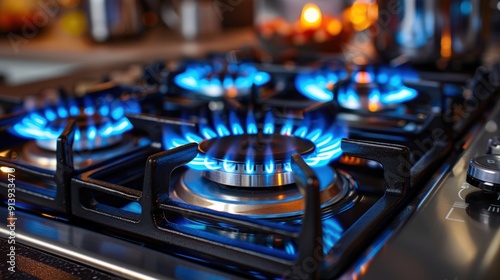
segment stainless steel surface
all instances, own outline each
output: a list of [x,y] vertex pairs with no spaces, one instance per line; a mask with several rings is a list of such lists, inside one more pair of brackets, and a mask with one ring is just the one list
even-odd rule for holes
[[[286,217],[300,215],[303,211],[304,207],[303,202],[303,196],[296,186],[279,187],[269,188],[256,192],[251,189],[238,189],[223,186],[208,181],[201,176],[200,171],[189,169],[184,174],[171,195],[172,199],[182,201],[194,205],[219,211],[259,218],[269,218]],[[340,201],[353,187],[347,175],[336,171],[330,167],[326,166],[327,167],[315,168],[315,172],[322,174],[320,182],[320,192],[322,207],[326,207]]]
[[500,271],[497,266],[500,262],[500,233],[498,221],[500,217],[498,209],[500,202],[496,195],[493,204],[485,200],[488,205],[482,212],[477,213],[475,207],[470,202],[473,196],[486,196],[488,194],[466,184],[467,167],[470,159],[484,153],[489,139],[499,134],[500,116],[500,103],[491,114],[491,119],[484,125],[469,147],[441,180],[432,189],[418,205],[416,212],[404,226],[392,234],[388,241],[383,247],[374,245],[378,248],[368,254],[372,257],[364,267],[359,279],[500,279]]
[[487,1],[473,0],[453,0],[441,1],[425,0],[421,1],[411,0],[385,0],[379,2],[379,33],[374,37],[376,50],[384,57],[391,59],[397,58],[416,63],[429,64],[436,63],[440,58],[447,59],[454,59],[463,63],[474,63],[479,61],[483,53],[490,27],[489,22],[489,9]]
[[141,18],[142,12],[142,8],[140,0],[86,0],[86,8],[89,25],[89,32],[91,37],[98,42],[103,42],[112,39],[140,34],[143,29]]
[[[101,270],[126,279],[184,279],[188,277],[194,279],[241,279],[233,274],[229,275],[221,271],[194,263],[175,256],[153,250],[146,247],[96,232],[91,231],[56,220],[33,215],[16,210],[15,233],[16,242]],[[5,223],[6,219],[2,219],[0,229],[1,238],[7,238],[11,235]],[[0,211],[2,217],[7,217],[7,209],[2,207]],[[169,250],[173,249],[166,246],[162,249]]]
[[237,164],[234,172],[228,172],[219,169],[213,170],[208,170],[203,172],[202,175],[206,178],[214,182],[223,184],[224,185],[239,187],[272,187],[288,185],[295,182],[291,171],[286,171],[282,163],[276,163],[273,170],[270,172],[266,171],[265,165],[261,164],[255,164],[252,174],[246,173],[246,164]]
[[483,181],[489,183],[500,184],[500,156],[496,155],[487,154],[485,155],[481,155],[472,159],[471,159],[467,173],[470,176],[478,180]]

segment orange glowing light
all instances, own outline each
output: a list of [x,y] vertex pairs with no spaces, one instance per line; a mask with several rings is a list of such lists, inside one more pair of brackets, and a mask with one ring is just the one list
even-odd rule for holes
[[331,91],[335,88],[335,83],[331,81],[329,81],[326,86],[327,89]]
[[57,218],[55,216],[48,214],[44,213],[40,213],[42,214],[42,216],[54,219],[55,218]]
[[61,21],[61,25],[64,31],[65,31],[69,34],[74,36],[78,36],[83,35],[86,30],[87,26],[87,22],[85,14],[80,11],[77,10],[69,12],[62,16]]
[[238,91],[236,87],[229,87],[227,90],[227,97],[232,98],[234,98],[238,96]]
[[362,265],[361,264],[360,271],[360,275],[365,275],[368,270],[368,268],[370,263],[368,262],[366,263]]
[[368,8],[366,4],[357,2],[353,4],[351,10],[351,21],[355,24],[361,24],[365,22],[366,20],[366,14],[368,10]]
[[355,76],[355,81],[360,84],[367,84],[371,82],[371,77],[369,73],[365,71],[359,71]]
[[372,3],[374,4],[369,5],[367,14],[369,19],[373,22],[377,21],[378,19],[378,11],[379,11],[377,3]]
[[372,1],[362,0],[356,0],[353,4],[347,11],[347,15],[355,30],[360,31],[364,30],[370,27],[378,18],[378,7],[376,3],[369,3]]
[[452,53],[452,45],[451,36],[449,31],[444,31],[441,40],[441,55],[443,58],[447,58],[451,57]]
[[303,6],[300,20],[301,24],[304,28],[311,29],[316,29],[320,27],[322,22],[322,15],[320,10],[318,6],[314,4],[310,3],[309,3]]
[[327,30],[330,35],[335,36],[339,34],[342,30],[342,24],[340,21],[340,20],[334,18],[329,22],[327,26]]
[[340,162],[349,165],[360,165],[362,162],[361,158],[354,157],[350,156],[345,156],[345,155],[340,158]]
[[377,112],[379,109],[379,103],[377,102],[369,102],[368,106],[368,110],[371,112]]

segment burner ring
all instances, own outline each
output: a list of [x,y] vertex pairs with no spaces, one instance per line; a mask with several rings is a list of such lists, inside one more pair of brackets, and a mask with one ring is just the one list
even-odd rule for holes
[[[73,151],[86,151],[100,149],[109,147],[113,145],[117,144],[122,141],[122,135],[118,135],[102,137],[101,135],[96,135],[94,138],[90,139],[86,130],[83,130],[79,140],[75,140],[73,144]],[[57,139],[50,139],[48,140],[36,140],[37,146],[43,149],[53,152],[57,150]]]
[[266,166],[263,164],[257,164],[253,165],[254,169],[253,173],[249,174],[245,171],[246,165],[244,164],[237,164],[234,172],[230,172],[218,170],[209,170],[202,173],[203,176],[211,181],[230,186],[245,187],[266,187],[281,186],[291,184],[295,182],[291,171],[286,171],[290,169],[289,163],[274,163],[274,168],[270,174],[265,170]]
[[[78,169],[84,168],[101,160],[110,158],[121,154],[132,148],[136,145],[132,136],[126,133],[120,137],[120,141],[114,145],[103,149],[95,150],[90,150],[74,151],[73,156],[73,163],[75,168]],[[22,163],[25,163],[42,169],[55,171],[57,166],[57,159],[55,155],[55,151],[51,151],[40,147],[38,141],[30,141],[23,145],[22,150],[20,150],[20,158]]]
[[[282,218],[298,216],[303,213],[304,205],[303,195],[295,185],[289,185],[280,187],[253,189],[237,188],[226,186],[209,181],[200,176],[201,171],[191,169],[187,169],[180,179],[178,184],[173,188],[171,195],[172,199],[205,208],[249,217],[262,218]],[[322,175],[320,179],[320,191],[321,207],[324,208],[331,206],[341,201],[353,187],[353,183],[349,176],[328,166],[314,167],[315,172]]]
[[206,155],[208,158],[216,163],[213,167],[202,173],[204,177],[214,182],[229,186],[246,187],[268,187],[288,185],[294,183],[294,179],[291,172],[290,159],[292,154],[297,153],[305,156],[314,152],[315,147],[314,143],[309,140],[290,135],[268,134],[244,134],[242,135],[232,135],[204,140],[199,145],[199,152]]
[[190,95],[194,93],[199,96],[211,99],[224,97],[231,98],[235,98],[247,96],[251,91],[253,86],[261,86],[270,81],[271,77],[269,73],[258,70],[254,65],[246,63],[239,64],[231,63],[224,61],[210,61],[212,62],[191,63],[186,66],[183,72],[179,73],[173,78],[176,85],[188,91]]
[[[75,140],[73,144],[73,150],[78,151],[93,150],[108,147],[118,143],[122,140],[122,134],[104,136],[97,133],[97,128],[104,126],[107,123],[111,123],[111,119],[96,114],[88,116],[89,115],[82,114],[75,116],[76,124]],[[57,138],[53,139],[37,139],[36,142],[39,147],[46,150],[53,151],[57,151]],[[47,127],[47,129],[53,129],[54,131],[63,130],[67,125],[70,119],[62,119],[58,118],[50,123]]]

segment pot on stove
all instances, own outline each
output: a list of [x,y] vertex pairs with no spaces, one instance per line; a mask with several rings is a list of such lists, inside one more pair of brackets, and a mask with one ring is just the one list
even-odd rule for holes
[[417,64],[436,65],[443,68],[450,62],[456,65],[472,64],[478,63],[485,47],[489,30],[489,9],[487,1],[471,0],[447,0],[443,1],[423,0],[379,0],[379,30],[374,39],[376,48],[382,58],[389,60],[397,58]]

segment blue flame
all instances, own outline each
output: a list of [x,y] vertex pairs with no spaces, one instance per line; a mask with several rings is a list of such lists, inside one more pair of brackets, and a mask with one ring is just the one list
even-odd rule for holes
[[339,90],[339,94],[338,99],[339,103],[344,107],[350,109],[360,109],[361,107],[361,103],[360,98],[353,88],[349,88],[346,93],[343,88]]
[[222,137],[231,135],[231,133],[227,127],[225,125],[218,114],[215,114],[214,117],[214,122],[216,127],[216,131],[217,131],[219,137]]
[[113,119],[117,120],[123,117],[125,113],[125,111],[123,107],[118,105],[112,107],[115,107],[113,108],[112,108],[111,115]]
[[266,134],[274,134],[274,120],[273,115],[271,111],[266,112],[266,116],[264,122],[264,126],[263,133]]
[[49,107],[46,111],[45,109],[45,115],[48,121],[54,121],[57,117],[56,113],[50,108]]
[[224,66],[219,62],[214,62],[213,65],[208,63],[195,63],[187,65],[185,71],[174,77],[174,82],[179,86],[187,90],[202,93],[210,97],[222,97],[228,89],[234,88],[239,92],[243,92],[247,91],[254,85],[261,86],[269,82],[271,77],[269,73],[259,71],[253,64],[239,64],[229,63],[227,66],[227,72],[224,74]]
[[[114,108],[117,113],[111,113],[111,119],[107,119],[104,123],[97,126],[92,123],[92,118],[88,118],[88,126],[86,129],[86,135],[89,140],[93,140],[98,136],[106,137],[120,134],[131,129],[132,125],[125,116],[125,113],[140,113],[140,106],[137,101],[133,100],[122,101],[118,100],[112,101],[106,101],[100,100],[101,104],[93,103],[90,98],[85,98],[80,100],[81,108],[76,99],[70,99],[66,102],[60,102],[59,104],[38,109],[28,113],[21,121],[12,127],[11,132],[19,136],[26,138],[40,140],[53,140],[57,139],[65,127],[61,125],[57,125],[52,122],[58,119],[65,119],[82,115],[90,116],[96,114],[101,114],[101,116],[106,117],[110,114],[110,108]],[[80,129],[77,127],[75,131],[75,140],[78,141],[82,137]]]
[[227,160],[223,162],[223,167],[226,172],[234,172],[236,169],[236,164],[228,161]]
[[[343,153],[340,146],[342,138],[346,137],[347,133],[344,126],[340,124],[334,124],[327,126],[323,121],[319,120],[314,122],[314,128],[310,128],[311,122],[307,116],[298,127],[294,127],[290,121],[285,121],[281,129],[277,131],[282,135],[292,135],[309,140],[315,144],[315,150],[312,154],[305,156],[305,161],[311,166],[322,166],[326,165]],[[164,145],[168,150],[177,147],[190,143],[199,143],[205,139],[235,135],[240,135],[243,131],[242,126],[234,113],[230,113],[229,116],[230,129],[225,125],[220,116],[213,116],[213,123],[211,127],[205,122],[200,122],[199,132],[191,131],[183,131],[181,136],[167,128],[164,140]],[[201,153],[187,165],[196,170],[221,169],[227,172],[234,172],[237,166],[226,159],[220,162]],[[268,150],[263,163],[265,173],[273,173],[276,167],[272,151]],[[256,171],[254,169],[255,163],[253,149],[248,149],[247,152],[244,169],[246,173],[251,174]],[[262,133],[267,134],[272,134],[276,133],[272,114],[269,112],[266,116],[263,124]],[[255,134],[259,132],[252,111],[248,111],[246,119],[247,134]],[[287,171],[291,171],[290,163],[285,162],[282,167]]]
[[[78,116],[80,114],[80,110],[75,100],[74,99],[70,99],[68,102],[69,106],[69,111],[71,116]],[[62,106],[64,106],[63,104]]]
[[281,135],[291,135],[293,130],[293,122],[291,120],[287,120],[283,126],[280,132]]
[[87,96],[85,97],[84,98],[84,114],[88,116],[91,116],[95,114],[95,110],[94,105],[88,96]]
[[275,164],[273,156],[273,151],[272,151],[270,146],[266,147],[266,155],[264,164],[264,168],[266,173],[271,174],[274,172],[275,168]]
[[247,174],[252,174],[254,171],[255,165],[253,164],[255,155],[254,154],[254,149],[248,149],[248,152],[246,156],[245,165],[245,170]]
[[404,102],[414,99],[418,94],[419,93],[415,90],[410,88],[403,88],[399,90],[391,92],[382,96],[381,98],[381,102],[387,104],[401,103]]
[[102,116],[108,116],[110,112],[110,108],[107,103],[106,105],[105,103],[101,105],[98,110],[99,110],[99,114]]
[[322,69],[314,71],[308,72],[303,72],[297,75],[295,82],[295,86],[298,91],[305,96],[310,99],[315,101],[324,102],[328,102],[333,100],[333,89],[338,82],[348,77],[347,72],[343,68],[339,67],[331,68],[333,67],[323,67]]
[[254,134],[258,133],[256,122],[254,115],[252,111],[249,111],[247,115],[247,134]]
[[239,121],[239,119],[235,113],[233,112],[235,111],[231,111],[230,116],[231,132],[232,130],[233,135],[239,135],[244,134],[244,131]]

